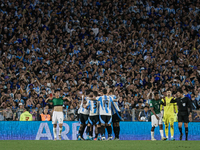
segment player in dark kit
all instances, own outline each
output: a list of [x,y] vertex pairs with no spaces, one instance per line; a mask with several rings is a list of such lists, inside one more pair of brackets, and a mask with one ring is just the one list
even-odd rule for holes
[[[192,116],[192,107],[190,99],[188,97],[184,97],[183,92],[181,89],[177,91],[177,97],[179,98],[173,99],[169,102],[172,103],[177,103],[178,107],[178,125],[180,133],[180,140],[182,140],[182,123],[184,122],[185,129],[186,139],[184,140],[188,140],[188,128],[189,118],[193,117]],[[190,113],[188,112],[188,108],[190,109]]]

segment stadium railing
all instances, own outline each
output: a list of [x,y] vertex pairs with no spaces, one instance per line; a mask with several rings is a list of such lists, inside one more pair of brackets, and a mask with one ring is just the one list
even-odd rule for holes
[[[0,121],[17,121],[20,119],[20,115],[23,113],[23,109],[0,109]],[[144,109],[121,109],[121,119],[124,121],[139,121],[139,116],[140,112],[144,111]],[[65,109],[63,110],[64,116],[64,121],[78,121],[78,110],[76,109]],[[43,113],[43,109],[41,107],[40,109],[34,108],[35,109],[30,109],[30,113],[31,113],[33,117],[33,121],[39,121],[40,119],[40,114]],[[200,122],[200,110],[193,110],[192,116],[192,120],[189,121],[193,122]],[[50,108],[48,113],[52,116],[52,108],[51,110]],[[150,110],[148,114],[150,117]],[[151,121],[147,119],[146,119],[145,121]],[[175,115],[175,120],[177,120],[176,117]]]

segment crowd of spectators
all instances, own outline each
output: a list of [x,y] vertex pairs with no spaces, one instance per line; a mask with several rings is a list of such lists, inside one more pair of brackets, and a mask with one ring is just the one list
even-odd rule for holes
[[0,119],[9,120],[19,120],[19,117],[24,107],[28,107],[37,121],[44,108],[53,109],[52,103],[45,103],[44,100],[56,89],[61,89],[61,95],[73,97],[73,101],[64,103],[63,107],[67,115],[66,120],[76,120],[77,110],[80,104],[81,96],[85,90],[89,89],[101,91],[103,89],[109,87],[116,87],[115,95],[119,95],[120,98],[118,103],[121,110],[124,120],[131,120],[131,109],[141,109],[148,105],[151,96],[147,97],[150,90],[159,92],[161,96],[165,95],[166,89],[171,88],[173,96],[178,88],[183,88],[185,95],[189,96],[192,101],[194,111],[198,110],[200,103],[200,29],[200,0],[194,0],[111,0],[71,0],[67,1],[63,0],[1,0],[0,6],[0,106],[3,110],[0,111]]

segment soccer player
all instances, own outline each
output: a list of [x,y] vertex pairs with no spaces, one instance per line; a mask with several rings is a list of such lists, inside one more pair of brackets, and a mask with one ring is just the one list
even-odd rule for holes
[[[97,99],[93,100],[90,97],[89,100],[85,107],[85,108],[89,106],[90,110],[89,116],[88,121],[89,119],[90,133],[89,131],[90,139],[92,139],[93,135],[92,137],[93,130],[93,126],[95,126],[95,139],[93,140],[100,140],[100,137],[98,135],[100,128],[101,128],[99,120],[99,101],[95,100]],[[98,93],[97,91],[93,91],[93,95],[98,98],[97,95],[98,97]]]
[[170,123],[171,139],[172,141],[176,140],[174,138],[174,109],[177,114],[178,112],[178,111],[176,103],[171,103],[169,102],[173,99],[172,94],[172,93],[169,88],[166,92],[167,92],[167,97],[165,97],[166,102],[166,106],[164,106],[164,120],[165,128],[165,132],[167,139],[168,140],[169,140],[168,135],[168,131],[169,123]]
[[59,124],[59,140],[61,140],[61,135],[63,123],[63,117],[64,119],[63,112],[63,101],[68,100],[66,101],[70,101],[70,99],[66,97],[60,97],[60,90],[55,90],[55,97],[51,96],[53,97],[49,96],[51,97],[47,98],[45,102],[50,101],[48,102],[53,102],[54,108],[52,119],[53,129],[54,136],[54,140],[57,140],[57,135],[56,131],[57,125],[57,121]]
[[159,125],[161,137],[161,140],[166,140],[166,139],[163,134],[162,118],[160,110],[160,106],[163,105],[165,106],[166,105],[166,101],[163,102],[160,98],[159,100],[159,94],[157,93],[155,93],[155,99],[153,99],[150,101],[151,115],[151,121],[152,125],[151,132],[151,140],[153,141],[157,140],[154,137],[154,131],[155,127],[157,127]]
[[[180,88],[177,92],[177,97],[179,98],[173,99],[172,98],[171,103],[177,103],[178,107],[178,125],[180,133],[180,140],[182,140],[183,133],[182,132],[182,123],[184,122],[185,129],[185,133],[186,137],[185,140],[188,140],[188,128],[189,118],[193,117],[192,116],[192,107],[190,99],[188,97],[184,97],[183,92]],[[188,114],[188,107],[190,110],[190,114]]]
[[111,97],[106,95],[107,93],[107,89],[103,89],[103,96],[101,96],[98,98],[99,104],[100,102],[99,107],[99,112],[100,116],[99,117],[101,124],[101,136],[102,136],[101,140],[106,140],[105,135],[105,127],[107,128],[108,134],[108,140],[112,140],[112,135],[111,137],[112,131],[111,124],[112,120],[111,115],[111,107],[112,99]]
[[[88,90],[86,90],[86,97],[82,96],[82,100],[79,110],[79,114],[80,112],[79,117],[80,115],[79,119],[80,125],[78,136],[78,140],[84,140],[83,135],[85,128],[87,127],[89,114],[89,110],[88,108],[90,107],[84,108],[83,104],[84,106],[84,103],[86,103],[88,102],[83,100],[85,99],[86,101],[87,97],[88,95],[89,97],[90,91]],[[88,136],[87,139],[88,140],[89,140]]]
[[113,101],[118,99],[117,98],[114,94],[113,96],[113,92],[114,91],[110,90],[109,94],[113,100],[111,104],[112,116],[113,128],[115,136],[115,139],[113,140],[119,140],[120,127],[120,123],[118,123],[122,120],[121,115],[121,111],[118,106],[118,101]]

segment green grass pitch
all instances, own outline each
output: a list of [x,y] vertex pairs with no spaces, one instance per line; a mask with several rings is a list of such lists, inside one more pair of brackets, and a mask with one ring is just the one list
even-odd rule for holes
[[200,148],[199,141],[69,141],[65,140],[61,141],[53,141],[43,140],[39,141],[19,140],[11,141],[13,140],[7,140],[3,141],[0,141],[1,149],[2,150],[130,150],[181,150],[200,150]]

